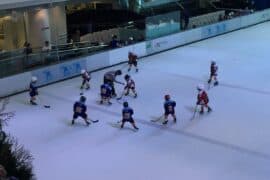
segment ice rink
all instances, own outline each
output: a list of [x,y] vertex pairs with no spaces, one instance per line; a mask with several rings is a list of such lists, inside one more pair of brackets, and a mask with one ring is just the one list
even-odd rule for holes
[[[111,106],[97,104],[100,85],[103,80],[103,74],[110,69],[92,73],[91,90],[84,93],[87,98],[88,114],[93,119],[99,119],[100,122],[86,127],[83,120],[78,120],[74,126],[70,125],[72,117],[72,108],[74,101],[79,100],[81,77],[76,78],[58,83],[39,89],[40,96],[46,104],[52,105],[49,110],[40,106],[29,106],[28,101],[28,93],[23,93],[12,97],[6,111],[16,111],[16,115],[10,122],[6,130],[19,139],[19,144],[24,144],[26,149],[30,150],[34,157],[34,170],[38,180],[181,180],[270,180],[270,112],[269,108],[270,96],[270,22],[245,29],[144,58],[139,60],[139,72],[135,73],[134,68],[130,74],[136,83],[139,98],[127,97],[128,102],[135,112],[134,118],[140,130],[134,133],[128,123],[124,129],[113,128],[110,124],[120,120],[122,105],[113,98]],[[197,92],[196,87],[198,83],[206,83],[209,75],[210,60],[215,60],[219,68],[219,77],[220,85],[209,90],[210,106],[214,109],[212,113],[197,117],[191,121],[196,101]],[[170,94],[173,100],[177,102],[177,113],[178,121],[176,125],[171,121],[165,126],[160,123],[152,123],[151,119],[159,117],[163,112],[164,94]],[[127,71],[127,66],[123,64],[109,69],[123,68],[124,75]],[[123,85],[116,85],[118,95],[122,92]],[[124,81],[123,75],[117,79]]]

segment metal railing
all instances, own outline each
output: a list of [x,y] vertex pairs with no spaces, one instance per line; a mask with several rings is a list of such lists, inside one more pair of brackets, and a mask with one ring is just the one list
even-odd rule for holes
[[92,46],[94,45],[85,47],[75,46],[69,49],[67,49],[59,50],[62,48],[55,49],[45,52],[32,53],[27,55],[23,53],[16,55],[0,60],[0,78],[23,72],[44,66],[55,64],[72,59],[79,57],[86,56],[92,53],[108,48],[108,45],[100,45]]

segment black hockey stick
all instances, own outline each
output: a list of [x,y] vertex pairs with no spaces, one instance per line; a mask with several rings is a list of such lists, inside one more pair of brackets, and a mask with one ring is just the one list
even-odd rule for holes
[[51,108],[51,106],[43,103],[43,101],[40,97],[38,98],[39,100],[43,105],[43,107],[47,108]]
[[99,120],[96,120],[88,119],[90,122],[95,123],[99,122]]

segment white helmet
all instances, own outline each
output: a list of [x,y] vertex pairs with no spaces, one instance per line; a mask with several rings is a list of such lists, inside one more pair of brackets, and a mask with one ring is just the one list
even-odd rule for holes
[[84,69],[83,69],[81,70],[81,74],[83,74],[87,71]]
[[198,90],[204,90],[204,85],[203,84],[199,84],[197,87]]
[[37,81],[37,77],[35,76],[34,75],[31,79],[32,82],[36,82]]

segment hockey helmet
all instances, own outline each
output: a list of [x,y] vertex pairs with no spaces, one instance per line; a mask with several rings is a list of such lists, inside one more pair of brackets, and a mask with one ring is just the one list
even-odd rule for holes
[[165,101],[166,100],[169,100],[170,98],[170,94],[169,96],[168,94],[164,96]]
[[34,75],[31,79],[32,82],[36,82],[37,81],[37,77],[35,76]]
[[215,65],[216,63],[213,59],[211,62],[211,65]]
[[81,96],[80,98],[80,102],[84,103],[86,101],[86,97],[85,96]]
[[81,74],[83,74],[87,71],[84,69],[83,69],[81,70]]
[[130,75],[126,74],[124,78],[126,79],[124,80],[126,80],[130,79]]
[[121,70],[117,70],[115,73],[115,75],[122,75],[122,71]]
[[199,91],[204,90],[204,85],[203,84],[199,84],[197,87],[197,88]]
[[123,104],[123,108],[124,106],[125,108],[128,107],[128,102],[124,102]]

